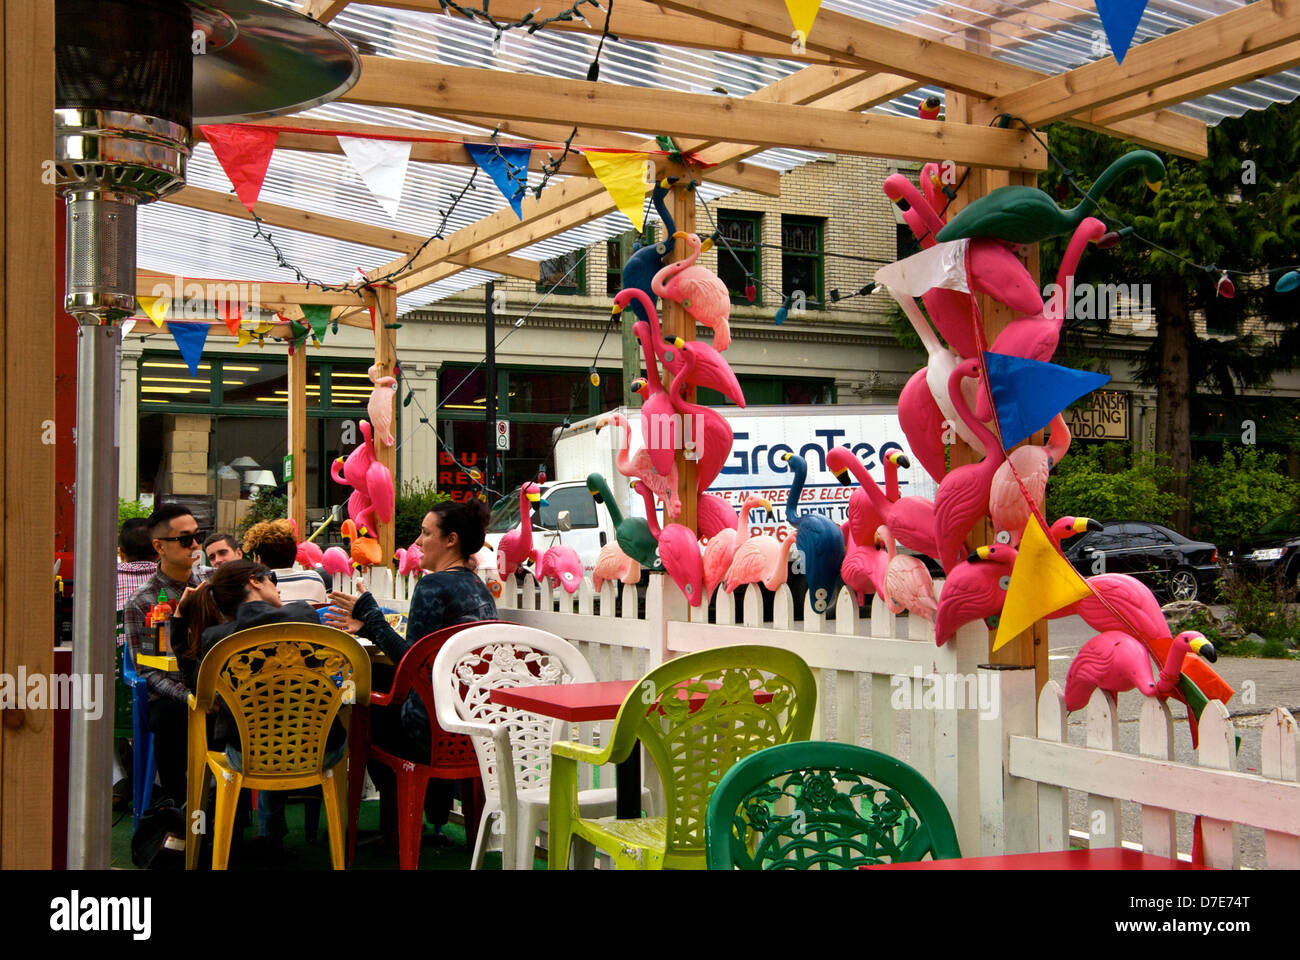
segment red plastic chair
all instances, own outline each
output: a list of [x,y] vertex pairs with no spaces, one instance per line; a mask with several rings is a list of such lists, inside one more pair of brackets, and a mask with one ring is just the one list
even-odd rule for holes
[[[423,703],[431,725],[431,755],[428,764],[416,763],[391,754],[370,742],[368,722],[356,725],[353,732],[353,754],[364,767],[364,759],[373,759],[390,768],[395,775],[400,870],[417,870],[423,829],[424,800],[429,779],[473,781],[472,798],[464,800],[464,813],[468,842],[473,845],[478,822],[478,809],[484,801],[483,787],[477,758],[471,738],[462,734],[448,734],[437,723],[431,676],[433,663],[442,646],[451,636],[470,627],[504,621],[481,621],[450,626],[425,636],[407,651],[398,665],[392,686],[388,693],[371,693],[370,706],[401,705],[413,688]],[[354,847],[356,814],[350,809],[350,852]],[[350,790],[350,805],[359,813],[360,789]]]

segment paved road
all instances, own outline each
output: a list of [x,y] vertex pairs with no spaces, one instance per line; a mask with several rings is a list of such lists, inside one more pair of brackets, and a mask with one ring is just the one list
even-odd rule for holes
[[[1300,717],[1300,660],[1222,657],[1214,667],[1237,692],[1228,705],[1241,741],[1236,770],[1258,774],[1260,765],[1261,731],[1264,716],[1275,706],[1283,706]],[[1052,622],[1049,638],[1050,678],[1064,686],[1065,676],[1074,653],[1096,632],[1076,616]],[[1138,751],[1138,718],[1142,697],[1133,691],[1119,695],[1120,749],[1135,755]],[[1181,763],[1196,763],[1185,718],[1185,707],[1171,701],[1171,711],[1175,718],[1175,759]],[[1262,831],[1244,829],[1239,832],[1242,866],[1264,867]],[[1136,804],[1123,804],[1124,840],[1140,841],[1139,810]],[[1076,793],[1071,806],[1071,827],[1076,830],[1087,830],[1088,813],[1084,796]],[[1080,711],[1071,715],[1068,732],[1070,743],[1084,744],[1084,714]],[[1191,817],[1178,816],[1180,850],[1191,851]],[[1225,608],[1213,607],[1214,613],[1221,616]]]

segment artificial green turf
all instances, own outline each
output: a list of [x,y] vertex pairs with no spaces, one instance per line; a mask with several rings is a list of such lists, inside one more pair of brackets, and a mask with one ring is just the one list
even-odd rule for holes
[[[286,816],[289,831],[284,841],[284,857],[276,869],[297,870],[331,870],[327,829],[322,810],[317,840],[309,843],[304,836],[304,803],[291,800],[287,807]],[[419,865],[420,870],[469,870],[472,851],[466,844],[464,826],[449,821],[442,832],[453,841],[451,847],[432,846],[433,828],[426,823]],[[398,870],[398,851],[384,849],[380,844],[365,844],[363,840],[379,831],[379,800],[363,801],[360,808],[358,845],[352,869],[367,870]],[[111,864],[113,868],[136,869],[131,862],[130,846],[132,826],[131,816],[128,812],[116,815],[112,835]],[[248,869],[268,869],[268,865],[243,854],[237,844],[232,844],[229,868],[233,870]],[[500,852],[487,852],[484,857],[483,870],[501,870]],[[545,860],[535,858],[534,869],[546,869]],[[245,830],[245,837],[251,838],[256,831],[251,827]]]

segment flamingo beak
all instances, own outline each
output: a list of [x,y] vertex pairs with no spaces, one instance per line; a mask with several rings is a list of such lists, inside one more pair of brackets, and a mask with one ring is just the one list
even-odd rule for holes
[[852,484],[852,478],[847,470],[836,472],[834,474],[836,478],[841,485],[848,486]]
[[1210,663],[1216,662],[1218,657],[1217,652],[1211,643],[1202,635],[1196,634],[1189,643],[1189,648],[1200,657]]
[[790,461],[792,454],[787,452],[787,453],[782,454],[781,459],[786,462]]
[[620,305],[616,303],[612,308],[611,315],[614,316],[620,315],[624,311],[624,306]]
[[631,392],[640,393],[646,388],[647,383],[643,378],[634,379],[630,385]]
[[680,337],[675,337],[672,342],[675,347],[679,350],[683,349],[685,345],[684,339]]
[[1072,529],[1076,534],[1091,531],[1100,531],[1105,529],[1101,523],[1086,517],[1076,518]]
[[680,239],[684,240],[688,238],[689,234],[683,231],[678,231],[673,234],[673,239]]
[[1159,193],[1162,188],[1162,181],[1147,181],[1146,184],[1153,193]]
[[971,553],[968,558],[968,562],[973,562],[982,561],[990,559],[990,546],[981,546]]
[[629,479],[629,489],[633,491],[637,489],[637,479]]
[[910,468],[911,464],[909,459],[903,454],[897,451],[890,454],[890,459],[893,463],[902,468]]
[[598,434],[602,428],[608,424],[608,420],[600,420],[595,424],[594,432]]

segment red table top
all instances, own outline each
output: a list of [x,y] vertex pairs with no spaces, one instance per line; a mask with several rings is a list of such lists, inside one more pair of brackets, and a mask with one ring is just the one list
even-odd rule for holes
[[924,861],[866,866],[861,869],[928,870],[1137,870],[1208,869],[1203,866],[1121,848],[1100,848],[1092,850],[1079,850]]
[[[615,719],[623,702],[640,682],[640,680],[617,681],[494,688],[489,691],[489,701],[518,709],[571,722],[584,722]],[[759,690],[755,695],[755,701],[760,703],[771,702],[772,693]],[[691,696],[692,709],[696,709],[705,699],[701,692]]]

